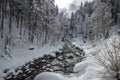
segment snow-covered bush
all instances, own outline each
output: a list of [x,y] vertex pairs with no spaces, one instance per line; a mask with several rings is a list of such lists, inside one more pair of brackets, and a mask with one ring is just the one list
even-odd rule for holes
[[105,69],[104,72],[101,73],[104,73],[105,77],[108,76],[106,77],[113,78],[115,80],[120,80],[120,38],[118,35],[118,37],[107,41],[104,45],[105,45],[103,49],[101,49],[101,51],[99,55],[98,54],[97,59],[99,62],[104,68]]

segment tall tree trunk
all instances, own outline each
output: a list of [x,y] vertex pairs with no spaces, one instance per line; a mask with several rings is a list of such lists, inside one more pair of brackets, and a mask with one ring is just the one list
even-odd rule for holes
[[10,0],[9,5],[10,5],[10,9],[9,22],[9,33],[11,36],[12,26],[12,19],[13,11],[12,7],[13,9],[12,4],[13,0]]
[[1,21],[1,38],[3,38],[3,32],[4,20],[4,0],[2,0],[2,5],[1,3],[2,10],[1,14],[2,12],[2,15],[1,18],[2,16]]
[[17,17],[17,28],[19,28],[19,20],[20,14],[18,12]]

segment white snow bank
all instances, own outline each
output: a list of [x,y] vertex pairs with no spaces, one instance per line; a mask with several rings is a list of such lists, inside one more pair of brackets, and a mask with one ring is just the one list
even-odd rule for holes
[[[74,70],[75,73],[76,71],[77,80],[100,80],[101,79],[97,77],[99,77],[98,73],[99,74],[98,72],[102,70],[103,68],[97,64],[97,63],[94,57],[87,57],[86,60],[79,63],[75,65]],[[99,79],[97,79],[97,78],[98,78]]]
[[36,76],[37,77],[33,80],[66,80],[64,76],[61,74],[49,72],[44,72]]
[[34,80],[77,80],[76,76],[74,74],[68,75],[63,75],[58,73],[48,72],[42,72],[44,73],[40,73],[40,74],[36,76]]

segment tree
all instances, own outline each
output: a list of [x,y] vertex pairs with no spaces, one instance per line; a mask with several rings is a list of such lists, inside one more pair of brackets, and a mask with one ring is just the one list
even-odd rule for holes
[[[48,43],[52,43],[52,44],[58,41],[62,40],[62,38],[64,35],[66,31],[65,29],[64,31],[64,26],[66,25],[66,21],[68,22],[65,15],[61,16],[62,19],[57,19],[61,17],[60,16],[59,10],[57,6],[57,5],[54,4],[54,0],[1,0],[0,3],[0,12],[1,10],[0,17],[0,36],[2,39],[3,43],[5,43],[5,48],[7,51],[7,45],[11,47],[14,42],[12,39],[13,37],[18,36],[21,38],[22,38],[27,42],[31,43],[32,44],[36,44],[37,41],[37,44],[42,44],[44,45]],[[9,22],[6,22],[7,21]],[[7,41],[9,42],[6,42]]]
[[75,37],[76,35],[74,34],[76,34],[75,30],[76,32],[75,21],[75,17],[74,13],[71,13],[70,26],[70,34],[71,38]]
[[102,2],[99,0],[97,2],[96,0],[93,7],[94,11],[94,13],[93,11],[91,18],[92,16],[93,21],[92,19],[93,23],[93,27],[94,26],[93,30],[95,37],[96,40],[101,38],[104,37],[109,36],[108,33],[109,35],[109,30],[112,22],[111,9],[111,7],[107,5],[107,4]]

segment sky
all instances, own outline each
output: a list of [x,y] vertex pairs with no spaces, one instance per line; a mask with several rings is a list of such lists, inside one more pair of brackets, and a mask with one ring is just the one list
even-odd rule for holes
[[64,8],[68,9],[70,5],[73,1],[74,0],[55,0],[55,2],[58,6],[59,8],[64,9]]
[[74,4],[76,6],[80,6],[81,2],[90,1],[94,1],[92,0],[55,0],[56,5],[57,4],[60,9],[65,9],[69,10],[71,4]]

